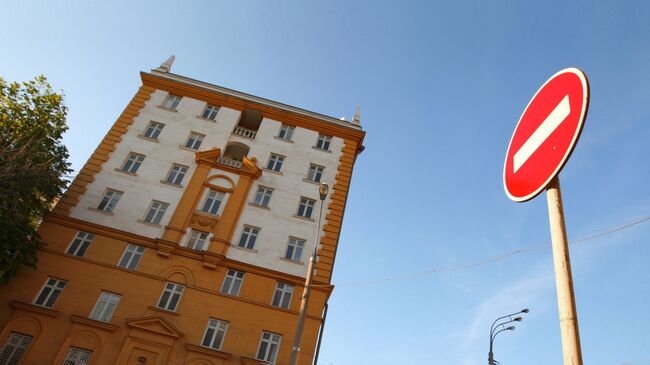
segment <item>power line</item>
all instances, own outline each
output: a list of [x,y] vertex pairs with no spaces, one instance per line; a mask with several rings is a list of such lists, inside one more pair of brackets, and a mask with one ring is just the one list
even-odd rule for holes
[[[377,279],[338,284],[335,286],[339,287],[358,286],[377,284],[385,282],[410,280],[435,273],[459,271],[465,270],[503,260],[509,257],[523,253],[538,251],[551,248],[551,244],[542,244],[544,245],[527,246],[516,249],[503,254],[498,255],[475,261],[448,266],[439,267],[413,273],[393,276]],[[614,227],[573,240],[568,243],[571,245],[584,244],[585,242],[621,231],[632,227],[650,220],[650,216],[645,216]]]

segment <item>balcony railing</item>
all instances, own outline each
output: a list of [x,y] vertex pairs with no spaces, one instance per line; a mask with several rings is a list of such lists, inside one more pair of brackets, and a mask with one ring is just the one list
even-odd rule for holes
[[242,162],[227,157],[223,157],[223,156],[218,158],[217,162],[224,165],[235,168],[239,168],[242,166]]
[[247,138],[254,139],[256,135],[257,131],[255,130],[251,130],[243,127],[237,126],[236,126],[233,133],[236,135]]

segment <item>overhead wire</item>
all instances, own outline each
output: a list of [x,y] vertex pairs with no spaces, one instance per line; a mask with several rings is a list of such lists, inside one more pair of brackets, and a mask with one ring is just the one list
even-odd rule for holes
[[[443,266],[407,274],[391,276],[382,278],[337,284],[336,287],[344,287],[370,285],[393,281],[401,281],[414,279],[435,273],[461,271],[481,266],[500,261],[519,254],[543,250],[550,248],[552,244],[545,244],[526,246],[498,255],[474,261],[447,266]],[[595,233],[576,239],[569,241],[570,246],[580,244],[627,229],[650,220],[650,216],[645,216]]]

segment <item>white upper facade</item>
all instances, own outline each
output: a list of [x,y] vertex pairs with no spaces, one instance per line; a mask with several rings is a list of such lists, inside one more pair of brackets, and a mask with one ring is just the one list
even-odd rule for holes
[[[282,122],[263,117],[254,138],[245,138],[234,133],[242,115],[241,111],[219,106],[215,120],[209,120],[201,117],[207,105],[204,101],[183,97],[174,110],[162,107],[169,95],[165,90],[155,90],[109,157],[72,211],[71,217],[152,238],[161,238],[165,228],[172,216],[197,166],[195,161],[196,151],[184,147],[191,132],[205,135],[198,151],[220,148],[224,155],[228,143],[239,142],[249,147],[248,158],[257,157],[257,165],[264,169],[262,175],[253,183],[246,203],[235,228],[231,246],[227,253],[228,258],[293,275],[306,276],[306,264],[315,244],[320,204],[318,193],[319,184],[308,180],[309,165],[314,164],[323,167],[321,182],[333,186],[343,146],[343,139],[332,136],[328,151],[315,148],[320,132],[295,126],[290,142],[278,137]],[[260,229],[252,250],[237,247],[245,225]],[[146,223],[146,216],[153,201],[169,204],[159,224]],[[299,260],[284,259],[290,238],[297,238],[306,241]],[[179,187],[164,182],[174,164],[189,167]],[[111,212],[107,213],[98,209],[108,189],[123,193]],[[301,197],[317,200],[311,220],[296,216]],[[267,207],[261,207],[254,202],[259,185],[273,190]],[[132,173],[121,171],[130,154],[145,156],[136,172]],[[265,169],[272,153],[285,157],[280,172]],[[145,131],[152,121],[164,125],[156,140],[144,137]],[[237,184],[239,176],[226,170],[218,173],[228,176]],[[324,201],[322,227],[326,224],[328,199]],[[180,243],[188,241],[186,237]]]

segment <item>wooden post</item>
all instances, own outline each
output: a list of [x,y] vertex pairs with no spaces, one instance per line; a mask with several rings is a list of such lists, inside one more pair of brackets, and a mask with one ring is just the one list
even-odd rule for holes
[[583,365],[578,327],[577,316],[569,254],[559,177],[555,176],[547,187],[547,201],[548,205],[555,273],[562,342],[564,365]]

